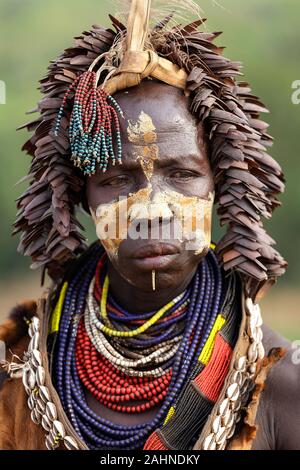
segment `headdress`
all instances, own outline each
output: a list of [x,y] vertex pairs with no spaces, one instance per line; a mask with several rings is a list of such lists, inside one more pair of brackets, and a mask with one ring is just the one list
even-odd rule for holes
[[[36,109],[40,114],[35,120],[23,126],[34,133],[22,148],[32,157],[29,173],[29,187],[17,201],[18,211],[14,233],[21,232],[20,252],[33,258],[32,268],[41,267],[55,280],[59,279],[69,262],[86,248],[81,226],[77,218],[76,211],[82,201],[84,186],[84,173],[93,173],[98,164],[104,171],[109,160],[118,164],[122,157],[118,125],[121,111],[112,96],[116,91],[135,86],[148,77],[181,88],[189,98],[191,112],[204,126],[208,137],[210,162],[213,169],[220,224],[227,226],[227,232],[217,245],[216,252],[225,270],[236,270],[242,275],[249,295],[256,300],[285,272],[286,262],[274,248],[274,242],[263,227],[262,219],[271,217],[273,210],[280,205],[276,195],[284,191],[284,178],[280,165],[266,152],[273,142],[267,131],[268,125],[260,119],[260,113],[267,110],[246,82],[236,79],[241,73],[241,64],[222,57],[223,48],[213,44],[220,33],[207,31],[203,26],[205,20],[200,18],[185,26],[171,23],[172,13],[158,21],[153,27],[149,28],[150,0],[132,0],[126,28],[117,18],[111,18],[113,30],[94,25],[91,30],[75,38],[75,46],[67,49],[55,60],[50,63],[46,77],[40,81],[40,89],[44,96]],[[119,148],[115,156],[112,142],[114,134]],[[179,2],[190,4],[188,0]]]

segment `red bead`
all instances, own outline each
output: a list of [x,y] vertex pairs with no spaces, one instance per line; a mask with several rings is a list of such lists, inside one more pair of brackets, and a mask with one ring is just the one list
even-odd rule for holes
[[[167,393],[172,375],[172,371],[168,372],[161,377],[136,377],[128,376],[123,372],[120,371],[95,349],[89,338],[85,328],[83,320],[81,320],[78,330],[78,334],[76,340],[76,363],[78,375],[83,384],[93,395],[96,399],[109,408],[125,413],[137,413],[145,411],[155,406],[163,400]],[[97,267],[95,279],[95,289],[94,293],[97,301],[101,298],[100,272],[106,257],[105,253],[100,260]],[[121,406],[121,402],[130,403],[131,400],[138,400],[141,404]],[[108,311],[111,311],[121,316],[123,314],[108,304]],[[109,129],[109,127],[106,122],[106,128]]]

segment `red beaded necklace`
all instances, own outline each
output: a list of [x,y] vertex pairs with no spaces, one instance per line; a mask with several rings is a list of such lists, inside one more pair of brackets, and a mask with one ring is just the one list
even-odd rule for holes
[[[81,319],[78,329],[75,352],[78,375],[82,383],[97,400],[107,407],[113,410],[125,413],[141,413],[154,407],[163,401],[167,394],[172,375],[172,368],[160,377],[152,376],[139,377],[127,375],[123,371],[119,370],[107,359],[103,355],[97,351],[87,333],[83,319]],[[98,262],[95,274],[95,282],[94,295],[97,301],[100,301],[102,291],[101,280],[101,272],[107,257],[105,252]],[[179,316],[187,306],[179,308],[169,316],[164,317],[159,321],[162,323],[171,317],[173,318]],[[120,316],[124,315],[118,309],[108,303],[107,310]],[[129,401],[137,401],[138,404],[131,405]],[[138,324],[143,321],[136,320],[132,322]]]
[[[94,397],[104,405],[113,410],[128,413],[138,413],[143,412],[152,408],[161,402],[166,396],[171,379],[172,370],[160,377],[136,377],[128,376],[114,367],[107,359],[97,351],[91,342],[85,329],[83,319],[79,325],[76,346],[76,362],[78,374],[81,381]],[[141,402],[137,405],[129,405],[130,400]]]

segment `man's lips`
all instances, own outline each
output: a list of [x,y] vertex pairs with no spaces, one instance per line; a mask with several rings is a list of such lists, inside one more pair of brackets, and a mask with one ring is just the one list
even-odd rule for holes
[[136,250],[133,256],[134,259],[138,259],[151,258],[177,254],[179,253],[179,248],[173,245],[160,243],[158,244],[144,246]]
[[154,270],[165,269],[169,267],[177,256],[179,255],[180,251],[175,245],[160,244],[150,245],[142,247],[136,251],[132,257],[132,261],[138,268],[146,271],[150,270]]

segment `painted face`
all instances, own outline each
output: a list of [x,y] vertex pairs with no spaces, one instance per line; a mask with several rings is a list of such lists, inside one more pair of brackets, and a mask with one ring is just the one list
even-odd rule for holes
[[146,82],[138,87],[118,94],[116,98],[123,110],[125,118],[121,125],[123,149],[123,165],[109,166],[106,174],[100,172],[87,179],[87,198],[91,213],[95,223],[98,237],[106,250],[111,263],[124,279],[138,287],[148,289],[151,272],[156,271],[158,286],[165,287],[180,282],[181,277],[195,270],[200,260],[208,252],[211,235],[211,218],[214,199],[214,185],[203,139],[201,127],[197,126],[188,109],[188,103],[181,91],[165,85]]

